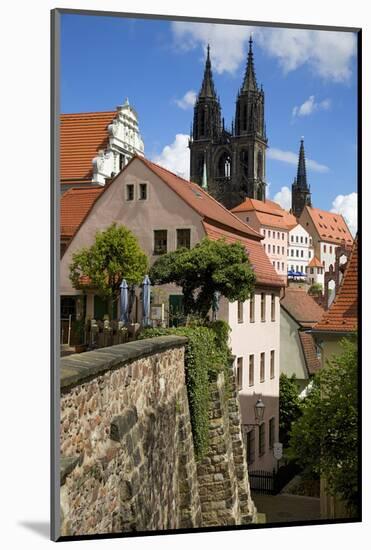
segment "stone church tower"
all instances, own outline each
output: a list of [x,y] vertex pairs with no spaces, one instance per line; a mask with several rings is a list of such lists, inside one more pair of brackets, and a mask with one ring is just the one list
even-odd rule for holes
[[205,167],[207,178],[207,187],[210,194],[229,209],[241,203],[247,197],[265,200],[265,164],[267,141],[264,117],[264,94],[262,86],[259,90],[256,80],[251,39],[250,37],[246,69],[243,82],[237,96],[235,118],[231,128],[227,129],[221,116],[221,106],[215,90],[212,74],[209,45],[207,49],[207,57],[202,85],[195,104],[193,124],[189,143],[190,151],[190,179],[200,185],[205,181]]
[[292,206],[291,208],[293,215],[299,218],[305,206],[312,206],[311,197],[310,186],[308,186],[306,172],[305,154],[304,147],[304,140],[302,137],[300,146],[298,163],[297,176],[294,181],[292,185]]

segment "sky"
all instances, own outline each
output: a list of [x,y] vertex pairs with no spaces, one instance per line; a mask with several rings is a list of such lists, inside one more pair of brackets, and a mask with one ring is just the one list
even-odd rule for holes
[[304,138],[308,182],[311,188],[313,206],[343,214],[352,232],[356,232],[357,218],[357,49],[356,36],[353,32],[321,31],[191,22],[63,14],[61,26],[61,113],[113,110],[127,98],[138,113],[140,131],[144,142],[146,157],[167,167],[185,178],[189,178],[189,150],[187,146],[193,114],[193,106],[202,81],[207,46],[209,42],[215,87],[220,99],[226,126],[230,127],[234,116],[235,100],[244,75],[249,39],[252,35],[256,78],[265,90],[265,114],[268,142],[266,174],[269,198],[289,209],[291,202],[291,185],[296,174],[300,138]]

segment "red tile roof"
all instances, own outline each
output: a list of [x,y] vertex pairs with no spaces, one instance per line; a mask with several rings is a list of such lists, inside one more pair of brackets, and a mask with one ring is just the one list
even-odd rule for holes
[[71,238],[88,212],[98,196],[101,194],[104,188],[100,186],[88,186],[85,188],[72,188],[62,195],[60,201],[60,228],[61,238]]
[[245,201],[231,210],[234,213],[242,213],[254,211],[258,220],[262,225],[282,229],[291,229],[297,225],[297,220],[293,215],[285,211],[279,204],[269,200],[264,201],[248,198]]
[[303,353],[308,371],[310,375],[315,374],[315,372],[319,370],[321,364],[317,356],[315,344],[314,339],[312,335],[305,332],[299,331],[299,337],[301,342]]
[[332,303],[321,319],[314,327],[314,331],[335,332],[351,332],[357,329],[358,321],[357,311],[358,297],[358,243],[356,238],[354,242],[351,254],[346,266],[343,278],[339,289]]
[[162,167],[142,157],[137,156],[133,157],[140,160],[178,195],[193,209],[206,220],[215,222],[235,231],[244,236],[252,237],[260,241],[263,237],[256,231],[247,224],[242,221],[218,202],[198,185],[182,178]]
[[322,307],[303,289],[288,287],[285,290],[285,294],[281,301],[281,305],[295,320],[298,323],[303,327],[308,328],[312,327],[322,318],[324,311]]
[[286,285],[282,278],[278,276],[263,248],[260,242],[247,238],[241,237],[230,231],[223,230],[205,221],[203,223],[207,235],[209,239],[216,240],[223,239],[228,243],[240,242],[245,248],[256,276],[257,283],[264,286],[276,286],[281,287]]
[[60,118],[60,175],[62,183],[71,182],[87,182],[91,181],[92,175],[92,159],[97,156],[99,150],[105,149],[108,143],[108,132],[107,128],[116,114],[115,110],[108,112],[101,112],[62,114]]
[[342,215],[307,206],[306,209],[314,225],[320,240],[334,243],[340,245],[342,242],[349,245],[353,243],[353,238],[345,221]]
[[310,262],[309,261],[308,267],[323,267],[321,262],[320,261],[315,255]]

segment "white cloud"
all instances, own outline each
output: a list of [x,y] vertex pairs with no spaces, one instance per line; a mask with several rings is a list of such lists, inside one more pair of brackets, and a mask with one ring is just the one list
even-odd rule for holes
[[292,113],[293,116],[307,116],[319,110],[328,110],[331,105],[331,100],[328,98],[319,102],[315,102],[315,96],[311,95],[304,103],[299,106],[294,106]]
[[357,230],[357,193],[354,192],[347,195],[339,195],[333,200],[331,212],[342,214],[348,226],[353,236],[354,236]]
[[268,55],[277,59],[280,66],[285,74],[297,69],[304,65],[309,66],[314,74],[318,75],[327,80],[338,82],[347,82],[351,75],[351,61],[356,52],[356,38],[354,33],[333,31],[319,31],[300,29],[277,29],[234,25],[178,22],[173,22],[172,29],[176,46],[183,50],[193,49],[201,45],[205,52],[208,42],[211,47],[211,56],[214,69],[218,73],[228,72],[234,74],[246,57],[249,36],[253,32],[254,40]]
[[189,179],[190,149],[189,151],[188,145],[189,135],[181,134],[176,134],[175,140],[171,144],[164,147],[160,155],[155,156],[152,160],[156,163],[159,164],[187,180]]
[[273,200],[275,202],[276,202],[281,205],[281,207],[285,209],[286,210],[290,210],[291,206],[291,191],[287,186],[283,186],[280,191],[275,194]]
[[193,107],[196,101],[196,92],[192,90],[188,90],[181,99],[176,99],[175,102],[178,107],[184,110],[188,109],[193,108]]
[[227,72],[234,74],[241,64],[246,58],[247,45],[252,29],[253,28],[235,25],[197,23],[179,22],[172,22],[172,29],[176,45],[183,50],[189,50],[197,48],[200,44],[203,47],[205,56],[207,44],[210,44],[210,52],[213,70],[217,73],[221,74]]
[[[271,159],[287,163],[294,165],[297,165],[298,161],[298,154],[290,151],[285,151],[275,148],[269,148],[267,151],[267,157]],[[329,171],[328,166],[321,164],[314,160],[310,159],[306,159],[306,165],[307,169],[316,172],[325,173]]]
[[276,57],[284,73],[288,73],[306,64],[316,74],[327,80],[338,82],[347,82],[351,75],[351,61],[356,52],[356,33],[332,31],[319,31],[300,29],[259,29],[255,30],[255,38],[259,45],[272,57]]

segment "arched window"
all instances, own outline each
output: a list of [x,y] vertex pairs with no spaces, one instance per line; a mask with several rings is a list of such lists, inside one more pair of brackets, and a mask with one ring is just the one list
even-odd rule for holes
[[242,126],[244,131],[248,130],[247,129],[247,106],[248,105],[244,104],[243,111],[243,124]]
[[263,156],[261,151],[259,151],[257,157],[257,177],[260,179],[264,178],[263,177]]
[[231,175],[231,159],[230,155],[226,152],[223,152],[220,157],[218,163],[218,177],[222,177],[225,178],[230,179]]
[[240,153],[240,158],[241,168],[242,174],[246,177],[248,177],[248,151],[246,150],[242,150]]
[[203,136],[205,135],[206,117],[206,114],[204,109],[202,109],[200,119],[200,135]]
[[257,199],[259,200],[263,200],[263,193],[262,186],[258,186],[257,193]]

